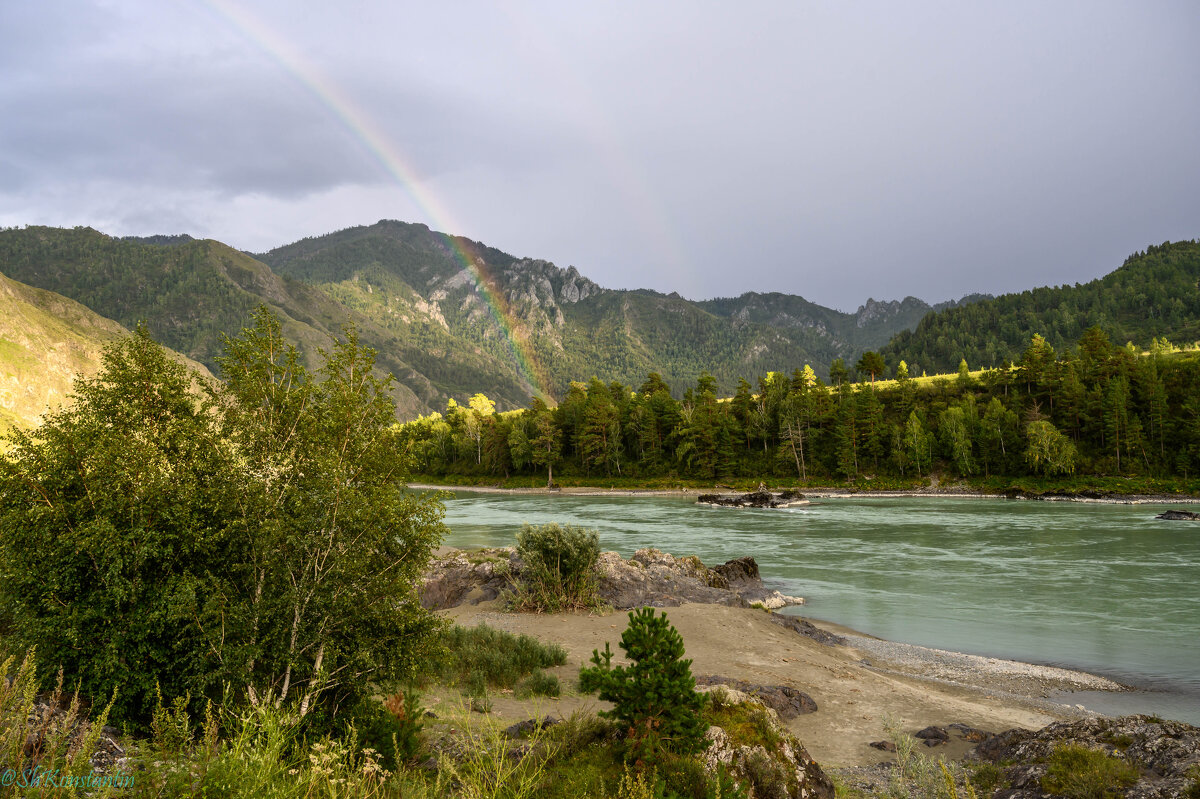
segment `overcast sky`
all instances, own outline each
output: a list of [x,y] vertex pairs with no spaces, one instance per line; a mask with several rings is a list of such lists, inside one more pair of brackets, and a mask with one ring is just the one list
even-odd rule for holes
[[1097,278],[1149,243],[1200,237],[1200,4],[1181,2],[721,2],[500,3],[291,0],[0,1],[0,225],[88,225],[114,235],[186,232],[254,251],[384,218],[422,222],[511,252],[572,265],[602,286],[675,290],[692,299],[779,290],[850,311],[866,300],[917,296],[932,302],[978,291],[996,293]]

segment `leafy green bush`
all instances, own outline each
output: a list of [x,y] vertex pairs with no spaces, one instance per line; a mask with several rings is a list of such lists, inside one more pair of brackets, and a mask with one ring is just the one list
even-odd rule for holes
[[1123,795],[1123,789],[1135,783],[1139,775],[1138,769],[1121,758],[1076,744],[1066,744],[1055,747],[1047,760],[1047,770],[1041,781],[1041,787],[1046,792],[1061,795],[1070,799],[1117,799]]
[[598,691],[600,699],[613,702],[615,706],[612,711],[600,711],[602,716],[619,719],[627,730],[627,742],[630,759],[636,762],[654,763],[664,751],[685,754],[697,752],[703,749],[705,726],[699,715],[706,699],[695,691],[695,681],[690,669],[691,661],[683,659],[684,649],[682,638],[664,613],[658,617],[652,607],[629,613],[630,623],[622,635],[620,646],[632,663],[629,667],[611,665],[613,653],[607,642],[603,653],[594,650],[591,662],[595,665],[581,669],[580,686],[584,692]]
[[540,670],[565,664],[567,659],[566,651],[558,644],[544,644],[529,635],[516,635],[481,624],[474,627],[453,626],[447,629],[443,637],[446,653],[438,671],[440,680],[448,684],[462,686],[468,694],[478,696],[484,694],[487,688],[514,688],[521,682],[532,695],[557,696],[560,690],[557,678]]
[[390,432],[395,412],[385,382],[373,377],[373,353],[359,345],[353,331],[328,354],[321,372],[311,375],[283,339],[279,320],[261,308],[254,327],[226,343],[225,384],[204,386],[201,399],[192,376],[142,330],[105,348],[101,374],[75,383],[75,401],[31,432],[13,432],[0,464],[0,611],[12,616],[14,648],[35,644],[41,671],[64,669],[86,697],[107,698],[119,687],[112,719],[146,728],[159,696],[184,698],[193,717],[231,685],[236,698],[259,706],[296,700],[299,714],[351,705],[383,681],[409,679],[422,664],[441,622],[417,603],[413,590],[442,532],[440,503],[405,492]]
[[600,554],[598,533],[580,527],[552,523],[541,526],[525,525],[516,537],[517,551],[524,565],[516,592],[511,601],[513,609],[546,612],[593,607],[598,606],[596,565]]

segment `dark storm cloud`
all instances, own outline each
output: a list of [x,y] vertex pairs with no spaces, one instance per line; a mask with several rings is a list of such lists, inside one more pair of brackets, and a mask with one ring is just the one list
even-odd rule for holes
[[[1093,279],[1148,243],[1200,235],[1200,59],[1195,52],[1200,16],[1191,3],[890,3],[424,4],[281,2],[274,0],[85,5],[48,2],[0,4],[0,223],[111,224],[113,233],[193,232],[257,250],[350,224],[397,216],[435,224],[513,252],[573,264],[605,286],[646,286],[696,297],[777,290],[850,309],[866,299],[917,295],[929,300]],[[366,131],[377,131],[385,162],[368,145]],[[420,183],[401,186],[389,168]]]

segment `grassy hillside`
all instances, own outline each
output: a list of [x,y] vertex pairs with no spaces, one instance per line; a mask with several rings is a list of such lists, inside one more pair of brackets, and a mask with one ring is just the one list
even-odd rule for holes
[[[122,325],[95,313],[79,303],[57,294],[23,284],[0,274],[0,434],[12,427],[34,427],[46,411],[58,409],[68,398],[76,377],[91,377],[99,371],[101,350],[105,344],[129,332]],[[187,364],[206,376],[209,371],[194,361],[184,359]]]
[[1002,296],[925,317],[912,333],[901,332],[881,351],[891,369],[902,359],[919,371],[953,371],[964,357],[970,366],[994,366],[1019,359],[1035,333],[1043,336],[1051,346],[1060,351],[1076,342],[1089,327],[1099,326],[1113,342],[1147,346],[1153,337],[1166,338],[1180,346],[1200,340],[1200,241],[1184,241],[1151,247],[1128,258],[1120,268],[1102,278],[1084,284],[1042,288]]

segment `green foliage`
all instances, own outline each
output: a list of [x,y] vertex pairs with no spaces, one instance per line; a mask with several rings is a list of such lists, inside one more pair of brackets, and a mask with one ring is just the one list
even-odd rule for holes
[[635,762],[655,763],[664,751],[685,754],[698,751],[703,747],[705,727],[699,715],[706,699],[695,691],[695,681],[690,669],[691,660],[683,659],[684,649],[682,638],[664,613],[659,617],[651,607],[629,613],[630,622],[621,638],[620,647],[631,662],[629,666],[611,666],[613,654],[607,642],[604,652],[594,651],[591,661],[594,666],[581,668],[580,687],[584,692],[598,692],[600,699],[613,702],[615,706],[612,711],[602,711],[601,715],[619,720],[625,728],[629,758]]
[[264,303],[285,322],[285,337],[299,349],[304,365],[315,369],[322,361],[320,350],[329,348],[343,326],[355,325],[364,341],[379,352],[378,378],[389,372],[403,376],[409,386],[390,391],[404,419],[441,405],[448,396],[468,397],[481,389],[512,407],[528,398],[529,389],[508,356],[489,357],[425,317],[406,323],[382,293],[353,292],[331,284],[324,291],[290,279],[244,253],[215,241],[192,240],[173,246],[112,238],[86,228],[69,230],[32,227],[0,232],[0,262],[11,279],[62,294],[131,329],[143,321],[158,341],[217,370],[224,337],[250,325],[255,308]]
[[74,406],[49,416],[35,433],[14,432],[11,449],[0,465],[0,593],[10,602],[16,646],[38,644],[38,663],[43,670],[66,669],[87,696],[107,696],[119,689],[114,719],[148,721],[160,684],[165,695],[201,697],[221,684],[220,666],[209,655],[205,629],[220,629],[219,604],[231,563],[241,562],[246,548],[232,522],[234,483],[230,447],[213,434],[211,418],[190,393],[191,377],[140,329],[135,336],[110,345],[104,352],[104,370],[96,379],[77,382]]
[[970,773],[970,781],[974,786],[979,796],[986,797],[992,796],[996,790],[1007,786],[1008,782],[1004,773],[997,765],[990,763],[980,763],[972,767]]
[[597,532],[580,527],[550,523],[542,526],[524,525],[516,537],[518,555],[523,563],[520,581],[510,603],[515,609],[545,612],[556,612],[566,609],[593,608],[599,604],[596,568],[600,552]]
[[421,732],[424,725],[423,712],[417,693],[411,689],[391,695],[382,703],[372,698],[362,698],[344,714],[348,718],[340,727],[340,738],[348,740],[355,736],[364,749],[369,748],[377,754],[379,762],[385,769],[393,772],[418,758],[423,748]]
[[1119,757],[1111,756],[1105,752],[1073,744],[1063,744],[1055,748],[1048,758],[1046,772],[1041,781],[1042,790],[1071,799],[1119,799],[1123,794],[1123,790],[1136,782],[1139,775],[1138,769]]
[[557,677],[536,670],[516,685],[514,693],[518,699],[525,699],[535,696],[559,697],[561,690],[561,686]]
[[886,365],[883,358],[879,353],[872,351],[865,351],[855,366],[859,375],[869,375],[872,383],[877,377],[882,377],[886,370]]
[[517,636],[482,624],[474,627],[451,626],[444,632],[443,639],[447,654],[440,665],[439,674],[443,682],[465,686],[470,693],[481,694],[488,688],[513,688],[521,684],[532,695],[557,696],[560,689],[556,678],[545,674],[540,670],[566,664],[566,651],[556,644],[544,644],[529,635]]
[[1057,430],[1049,421],[1034,421],[1029,424],[1026,431],[1027,440],[1026,459],[1034,469],[1046,475],[1068,474],[1074,471],[1076,452],[1074,444]]
[[229,382],[207,388],[203,399],[192,394],[192,377],[141,330],[105,349],[102,374],[77,383],[75,405],[49,417],[35,433],[15,433],[0,469],[0,592],[10,605],[16,642],[39,642],[38,663],[72,673],[86,696],[118,695],[113,718],[141,725],[150,721],[159,696],[184,697],[193,716],[229,686],[252,704],[281,706],[296,696],[300,716],[320,706],[349,706],[375,683],[409,678],[423,661],[439,622],[416,601],[415,584],[442,532],[440,503],[404,492],[389,432],[394,410],[383,383],[374,377],[372,356],[352,332],[329,353],[316,381],[282,337],[279,321],[263,308],[243,338],[228,341],[222,364]]
[[[538,400],[530,410],[499,415],[497,426],[509,425],[510,456],[501,466],[484,466],[510,487],[532,487],[539,483],[528,446],[535,418],[554,446],[554,475],[562,485],[599,485],[610,487],[710,488],[715,480],[749,489],[768,476],[801,488],[845,479],[861,489],[902,488],[930,473],[953,471],[964,477],[1006,475],[1015,484],[1029,475],[1044,481],[1076,473],[1087,476],[1081,487],[1116,476],[1132,481],[1123,494],[1152,483],[1169,493],[1187,491],[1200,466],[1200,357],[1160,347],[1136,357],[1125,348],[1112,348],[1100,331],[1090,330],[1078,349],[1058,355],[1036,335],[1018,367],[972,373],[970,379],[918,378],[843,386],[834,393],[809,368],[796,370],[790,380],[776,372],[762,377],[754,393],[746,381],[730,401],[719,400],[703,379],[679,401],[670,396],[658,375],[651,374],[638,392],[594,382],[577,384],[553,411]],[[480,473],[471,456],[444,456],[450,428],[433,418],[402,426],[398,436],[407,452],[422,453],[419,467],[447,484],[491,484],[497,480]],[[588,407],[610,408],[619,437],[607,428],[602,449],[588,420]],[[600,450],[614,466],[601,476]]]

